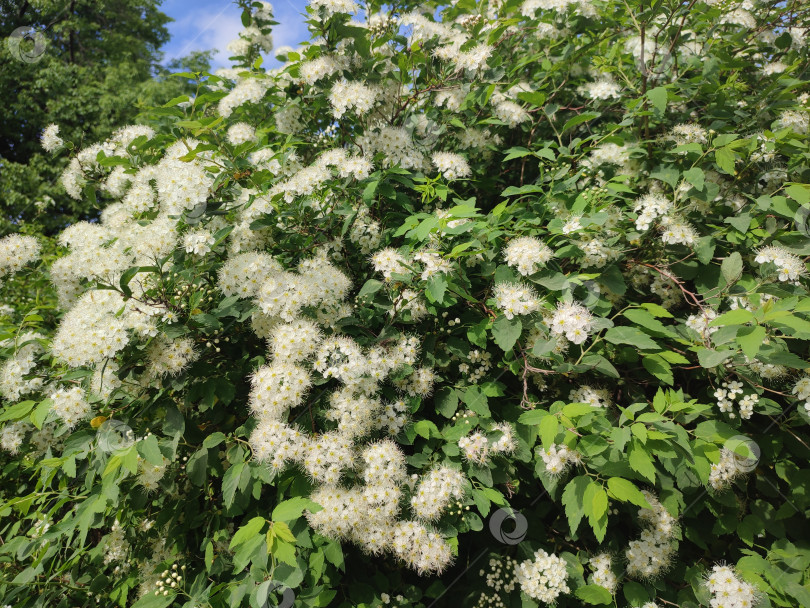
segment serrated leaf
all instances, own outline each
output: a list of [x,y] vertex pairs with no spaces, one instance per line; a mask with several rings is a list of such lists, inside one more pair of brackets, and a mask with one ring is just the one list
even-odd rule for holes
[[635,439],[631,443],[628,455],[628,463],[632,469],[647,479],[652,483],[655,483],[656,471],[652,459],[642,444]]
[[657,112],[663,114],[666,110],[668,94],[666,88],[658,86],[652,89],[647,92],[647,96],[650,101]]
[[582,475],[576,477],[569,481],[564,490],[561,499],[569,524],[571,536],[574,536],[584,514],[583,503],[586,490],[591,481],[588,476]]
[[559,428],[559,423],[556,416],[552,415],[546,415],[540,420],[539,427],[539,434],[542,446],[548,450],[553,443]]
[[615,498],[623,502],[629,502],[643,508],[652,508],[640,490],[635,485],[632,481],[623,478],[615,477],[610,477],[607,482],[608,489]]
[[239,545],[260,533],[266,522],[265,518],[256,516],[247,523],[240,527],[236,532],[232,538],[229,545],[229,549],[232,550]]
[[314,513],[321,511],[324,508],[308,498],[298,496],[289,499],[278,504],[274,509],[270,518],[275,522],[280,521],[290,521],[301,517],[304,510]]
[[670,363],[659,354],[653,354],[642,357],[642,366],[651,374],[666,384],[673,385],[674,379]]

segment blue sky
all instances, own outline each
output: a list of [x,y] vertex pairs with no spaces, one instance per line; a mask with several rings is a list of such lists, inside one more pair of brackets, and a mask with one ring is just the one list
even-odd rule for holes
[[[232,0],[163,0],[161,10],[175,20],[167,26],[171,34],[171,41],[163,47],[164,61],[183,56],[194,50],[218,49],[219,53],[215,56],[213,69],[230,65],[226,48],[227,43],[237,36],[242,27],[240,10]],[[307,4],[306,0],[271,0],[274,10],[275,20],[281,23],[273,28],[274,48],[288,45],[294,48],[309,37],[302,14]],[[272,67],[279,63],[272,57],[266,57],[265,67]]]

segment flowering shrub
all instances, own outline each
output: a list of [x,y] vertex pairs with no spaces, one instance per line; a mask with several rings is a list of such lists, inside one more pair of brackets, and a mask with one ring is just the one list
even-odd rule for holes
[[[386,4],[315,0],[307,8],[312,39],[296,50],[279,48],[280,69],[261,69],[273,21],[269,4],[243,2],[245,30],[231,46],[235,68],[180,76],[198,80],[197,96],[172,99],[105,141],[73,152],[62,182],[67,197],[95,199],[103,208],[100,221],[75,223],[59,234],[57,253],[28,234],[0,240],[0,269],[8,302],[2,309],[3,484],[0,598],[11,606],[259,606],[608,605],[621,607],[810,605],[808,422],[810,410],[807,206],[809,201],[806,7],[756,2],[624,3],[538,0]],[[44,130],[42,144],[56,154],[69,152],[56,126]]]

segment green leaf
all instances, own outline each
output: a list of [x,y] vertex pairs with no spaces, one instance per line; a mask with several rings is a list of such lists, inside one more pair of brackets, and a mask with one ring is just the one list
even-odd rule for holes
[[186,471],[190,482],[197,486],[202,486],[204,483],[206,478],[208,457],[208,449],[201,449],[192,454],[186,464]]
[[615,477],[610,477],[607,482],[609,492],[618,500],[625,502],[629,502],[643,508],[652,508],[640,490],[635,485],[632,481],[623,478]]
[[357,298],[360,299],[367,297],[373,296],[383,286],[383,282],[373,279],[369,279],[363,286],[357,294]]
[[660,349],[659,345],[645,333],[638,329],[633,327],[623,326],[609,328],[604,336],[607,341],[616,344],[626,344],[637,347],[643,350],[656,350]]
[[622,581],[622,590],[625,598],[631,606],[641,606],[648,601],[650,597],[643,585],[634,581]]
[[786,188],[786,193],[801,205],[805,205],[810,203],[810,185],[804,184],[792,184]]
[[575,590],[575,595],[586,603],[593,605],[601,605],[612,604],[613,598],[610,592],[605,588],[599,585],[593,584],[588,584]]
[[425,293],[429,301],[433,303],[442,303],[448,284],[445,275],[441,273],[437,273],[428,279],[425,291]]
[[203,448],[212,448],[217,446],[226,440],[226,436],[221,432],[215,432],[205,438],[203,442]]
[[694,186],[698,190],[703,190],[705,182],[705,175],[702,169],[695,167],[683,172],[684,179]]
[[272,513],[271,518],[274,522],[279,521],[290,521],[301,517],[304,510],[315,513],[324,509],[322,507],[308,498],[298,496],[289,499],[278,504],[274,509]]
[[720,365],[734,354],[734,351],[728,350],[719,351],[702,347],[697,348],[698,358],[700,365],[705,368],[713,368]]
[[666,88],[658,86],[652,89],[647,92],[647,96],[655,109],[659,114],[663,114],[666,110],[668,94]]
[[655,483],[656,471],[652,460],[645,447],[637,439],[633,439],[629,450],[628,459],[629,464],[632,469],[646,478],[652,483]]
[[608,359],[601,355],[593,353],[589,353],[582,358],[582,365],[600,372],[601,373],[606,376],[618,379],[620,376],[618,371]]
[[226,508],[230,508],[233,504],[233,503],[242,472],[247,464],[244,461],[231,466],[224,474],[222,483],[223,501]]
[[544,448],[548,449],[553,444],[559,428],[559,424],[556,416],[552,415],[547,415],[540,420],[539,431],[541,442]]
[[742,258],[739,252],[735,251],[724,259],[721,265],[721,272],[726,281],[730,284],[738,280],[742,273],[743,267],[743,263]]
[[250,520],[250,521],[239,528],[232,538],[228,548],[232,550],[239,545],[260,533],[266,522],[265,518],[256,516]]
[[728,146],[715,150],[715,160],[719,168],[725,173],[729,175],[736,175],[735,166],[735,152]]
[[588,476],[582,475],[574,478],[567,484],[561,498],[569,524],[571,536],[575,536],[576,531],[584,514],[583,508],[585,492],[591,481]]
[[523,329],[522,323],[519,318],[508,319],[504,316],[500,316],[494,321],[492,329],[493,337],[496,344],[504,351],[510,351],[520,336]]
[[436,411],[442,414],[446,418],[451,418],[455,413],[458,406],[459,400],[455,390],[449,387],[444,387],[438,391],[434,400]]
[[739,325],[755,321],[754,313],[744,308],[739,308],[727,312],[712,320],[709,324],[710,327],[720,327],[730,325]]
[[583,498],[584,513],[588,516],[588,521],[598,541],[601,542],[604,538],[607,526],[607,519],[608,499],[605,491],[601,484],[591,481],[585,491]]
[[657,354],[653,354],[642,357],[642,366],[651,374],[666,384],[673,385],[674,379],[670,363],[663,357]]
[[466,389],[462,396],[463,402],[474,412],[483,417],[489,418],[491,415],[488,405],[488,397],[476,386],[471,386]]
[[159,448],[157,437],[153,435],[150,435],[138,442],[137,449],[139,454],[150,463],[157,466],[161,466],[163,464],[164,458]]
[[17,420],[26,416],[29,414],[36,404],[36,402],[32,400],[26,400],[13,405],[6,409],[0,417],[0,421]]
[[573,117],[566,122],[563,127],[560,133],[563,134],[574,127],[599,117],[601,114],[597,112],[586,112],[579,115]]

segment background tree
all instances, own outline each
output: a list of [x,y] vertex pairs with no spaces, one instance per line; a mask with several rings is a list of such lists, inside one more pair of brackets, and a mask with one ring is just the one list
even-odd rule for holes
[[[195,53],[164,68],[159,65],[161,47],[170,39],[166,26],[172,19],[159,10],[160,0],[69,0],[20,2],[0,0],[0,66],[0,88],[4,93],[3,117],[0,121],[0,198],[1,202],[0,233],[11,232],[20,221],[35,218],[50,232],[75,220],[95,215],[97,211],[88,198],[78,201],[66,198],[56,183],[66,160],[46,154],[38,143],[43,128],[51,123],[59,123],[61,135],[73,141],[89,143],[107,137],[118,127],[131,122],[142,109],[180,94],[187,88],[182,80],[167,78],[168,72],[180,69],[206,69],[211,53]],[[18,51],[6,42],[10,36],[19,36],[19,28],[30,28],[45,44],[38,44],[31,38],[21,39]]]

